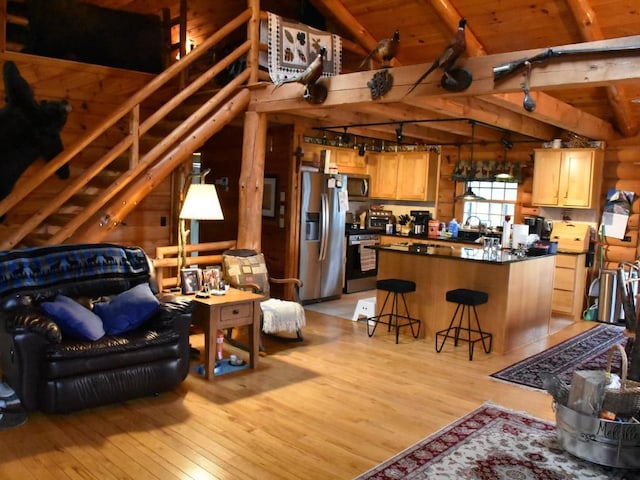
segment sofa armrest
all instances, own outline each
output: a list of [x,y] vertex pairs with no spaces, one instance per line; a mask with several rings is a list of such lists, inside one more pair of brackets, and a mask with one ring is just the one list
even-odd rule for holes
[[61,342],[61,335],[58,326],[43,312],[35,308],[25,308],[6,312],[2,315],[5,325],[0,331],[0,345],[1,367],[4,378],[12,387],[20,399],[23,407],[28,411],[36,410],[38,406],[38,393],[42,375],[42,358],[47,347]]
[[161,301],[159,311],[149,320],[149,327],[160,329],[175,329],[178,318],[184,315],[191,316],[192,306],[190,301],[175,300],[173,301]]
[[46,339],[49,343],[60,343],[62,339],[62,335],[58,326],[52,318],[45,312],[39,308],[35,307],[22,307],[6,312],[3,316],[5,323],[5,329],[7,333],[14,335],[21,333],[32,333],[40,335]]

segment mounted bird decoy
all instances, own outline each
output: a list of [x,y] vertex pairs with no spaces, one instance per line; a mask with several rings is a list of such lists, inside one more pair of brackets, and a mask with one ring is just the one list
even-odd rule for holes
[[276,84],[274,90],[287,83],[301,83],[304,87],[303,99],[312,103],[320,103],[326,99],[327,91],[325,86],[317,83],[322,75],[324,67],[324,59],[327,53],[327,48],[321,45],[315,58],[309,64],[305,70]]
[[398,30],[396,30],[391,38],[387,38],[380,40],[377,44],[362,61],[359,67],[361,69],[369,62],[374,59],[379,61],[381,65],[381,68],[387,68],[391,67],[391,62],[396,55],[398,51],[400,38],[400,34]]
[[459,91],[463,90],[469,86],[471,82],[471,73],[466,70],[453,68],[459,57],[465,52],[466,48],[465,30],[466,26],[466,19],[462,18],[459,22],[457,32],[446,47],[425,73],[419,77],[409,90],[407,94],[414,90],[430,73],[437,69],[441,69],[444,73],[441,82],[442,87],[451,91]]

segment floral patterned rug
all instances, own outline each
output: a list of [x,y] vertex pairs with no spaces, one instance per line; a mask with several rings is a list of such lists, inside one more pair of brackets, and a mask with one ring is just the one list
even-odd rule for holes
[[[607,365],[607,351],[612,345],[619,344],[625,345],[624,327],[605,324],[598,324],[593,328],[544,351],[492,374],[491,377],[505,381],[543,390],[543,385],[541,375],[545,373],[555,374],[566,383],[570,384],[574,370],[604,370]],[[612,371],[617,372],[620,364],[619,357],[615,356],[612,362]]]
[[422,480],[590,480],[640,480],[640,472],[603,467],[574,457],[562,450],[556,441],[556,429],[554,424],[519,412],[514,412],[493,404],[486,403],[474,411],[367,472],[357,477],[357,480],[397,480],[401,479]]

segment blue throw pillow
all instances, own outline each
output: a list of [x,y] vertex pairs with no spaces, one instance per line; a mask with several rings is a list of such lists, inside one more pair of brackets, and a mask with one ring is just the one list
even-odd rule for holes
[[142,283],[104,302],[99,302],[94,305],[94,311],[102,320],[106,333],[110,335],[117,335],[135,329],[148,320],[152,315],[158,311],[160,303],[151,290],[148,283]]
[[57,295],[53,301],[49,302],[42,302],[41,308],[55,320],[63,334],[75,337],[84,340],[94,341],[99,339],[105,335],[105,331],[102,321],[100,317],[84,306],[72,299],[63,295]]

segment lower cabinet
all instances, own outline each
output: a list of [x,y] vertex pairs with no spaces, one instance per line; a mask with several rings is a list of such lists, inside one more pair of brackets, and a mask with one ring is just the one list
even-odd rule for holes
[[585,306],[585,298],[587,270],[585,265],[586,253],[572,254],[566,254],[560,253],[556,255],[556,263],[554,275],[554,285],[552,301],[552,312],[571,317],[574,321],[581,320]]

